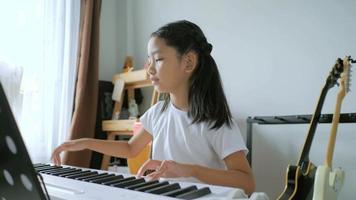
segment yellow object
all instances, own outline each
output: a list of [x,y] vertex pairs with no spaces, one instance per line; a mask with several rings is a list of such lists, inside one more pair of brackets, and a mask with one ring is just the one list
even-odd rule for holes
[[[128,159],[127,161],[128,163],[128,168],[130,173],[133,174],[137,174],[138,171],[144,162],[150,158],[151,146],[151,142],[144,147],[144,148],[136,157]],[[142,126],[141,122],[135,122],[133,125],[132,129],[133,131],[133,135],[137,134],[141,131],[142,127]]]
[[128,168],[130,173],[133,174],[137,174],[138,171],[144,162],[150,158],[151,146],[151,144],[148,144],[136,157],[128,159],[127,161],[128,163]]

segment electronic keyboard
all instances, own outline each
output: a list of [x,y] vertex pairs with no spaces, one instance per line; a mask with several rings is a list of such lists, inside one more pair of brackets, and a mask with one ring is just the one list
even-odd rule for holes
[[240,189],[236,188],[227,187],[179,181],[162,179],[158,180],[150,181],[145,178],[138,178],[131,175],[105,171],[67,166],[55,166],[51,164],[35,164],[34,168],[43,178],[44,184],[52,200],[61,200],[65,199],[76,200],[83,199],[88,200],[131,199],[129,200],[142,199],[148,200],[175,199],[223,199],[233,193],[236,197],[236,193],[240,193],[241,197],[245,197],[244,191]]

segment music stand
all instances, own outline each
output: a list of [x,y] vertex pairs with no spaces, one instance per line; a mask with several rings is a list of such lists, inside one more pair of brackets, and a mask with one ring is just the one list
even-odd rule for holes
[[7,99],[3,88],[0,81],[0,156],[0,200],[14,200],[12,199],[21,200],[27,200],[31,199],[46,200],[46,196],[35,171],[24,143]]

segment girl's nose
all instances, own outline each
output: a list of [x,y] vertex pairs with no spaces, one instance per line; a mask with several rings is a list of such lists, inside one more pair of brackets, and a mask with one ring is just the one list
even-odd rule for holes
[[156,72],[154,65],[154,64],[151,63],[153,62],[147,62],[145,67],[149,75],[154,75]]

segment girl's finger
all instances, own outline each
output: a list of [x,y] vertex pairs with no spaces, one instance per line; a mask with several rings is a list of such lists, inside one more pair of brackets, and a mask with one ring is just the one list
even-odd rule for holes
[[55,157],[53,157],[53,161],[54,165],[58,165],[57,158]]
[[149,181],[157,180],[161,177],[162,173],[160,172],[154,172],[150,174],[147,176],[147,177]]
[[163,161],[161,165],[156,172],[154,172],[148,175],[151,179],[151,180],[155,180],[159,179],[159,178],[164,176],[164,175],[168,170],[168,163],[165,161]]
[[55,155],[55,158],[54,162],[55,160],[55,165],[59,166],[60,165],[61,165],[60,159],[58,154]]
[[159,167],[161,163],[161,161],[155,160],[147,160],[141,167],[138,172],[137,175],[137,177],[139,177],[143,176],[147,169],[148,170],[155,170],[157,166],[158,167]]
[[147,160],[140,168],[138,171],[137,176],[138,178],[142,177],[144,173],[148,168],[150,164],[151,160]]

